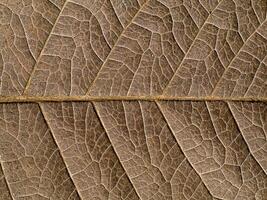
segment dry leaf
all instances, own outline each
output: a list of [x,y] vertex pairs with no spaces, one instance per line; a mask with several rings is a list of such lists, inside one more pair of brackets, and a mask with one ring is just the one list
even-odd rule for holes
[[253,200],[267,200],[267,13],[267,0],[66,0],[0,0],[0,148],[0,200],[97,200],[149,200]]

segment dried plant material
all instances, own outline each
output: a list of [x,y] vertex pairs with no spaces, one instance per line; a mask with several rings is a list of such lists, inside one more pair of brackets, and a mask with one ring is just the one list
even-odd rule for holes
[[0,200],[178,200],[267,200],[267,13],[267,0],[261,0],[22,0],[0,0],[0,186]]
[[176,1],[158,0],[139,1],[103,0],[95,2],[91,0],[82,1],[78,0],[53,3],[47,0],[42,2],[35,0],[30,4],[10,1],[1,5],[2,15],[3,51],[1,55],[2,71],[2,83],[0,92],[2,95],[59,96],[87,95],[92,96],[154,96],[161,95],[174,97],[178,96],[209,97],[266,97],[267,86],[266,82],[267,26],[267,2],[260,0],[215,0],[211,2],[203,0]]

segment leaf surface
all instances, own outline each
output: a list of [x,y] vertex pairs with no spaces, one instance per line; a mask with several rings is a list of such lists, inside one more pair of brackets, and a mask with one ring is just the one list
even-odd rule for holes
[[188,200],[267,200],[267,24],[267,0],[30,0],[0,0],[0,200]]
[[1,163],[6,180],[11,192],[13,199],[22,199],[27,197],[33,199],[60,199],[64,200],[71,199],[71,200],[80,199],[67,169],[64,161],[50,131],[40,110],[38,104],[32,103],[26,104],[1,104],[0,111],[1,126],[0,127],[1,131],[0,135],[1,139],[0,143]]

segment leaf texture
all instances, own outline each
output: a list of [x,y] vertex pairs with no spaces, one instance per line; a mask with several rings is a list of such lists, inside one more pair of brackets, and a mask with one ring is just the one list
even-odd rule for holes
[[75,184],[80,194],[83,199],[133,199],[139,199],[120,162],[112,146],[110,141],[95,112],[91,103],[83,102],[85,103],[54,103],[42,104],[44,112],[53,132],[54,132],[57,143]]
[[41,110],[36,103],[8,104],[1,104],[1,162],[5,179],[1,179],[3,194],[8,195],[8,185],[13,199],[21,199],[28,197],[32,199],[161,199],[254,199],[265,199],[267,192],[266,161],[266,132],[264,128],[267,122],[262,120],[266,115],[266,106],[262,103],[246,103],[238,102],[229,104],[219,101],[210,102],[196,101],[164,101],[160,102],[138,101],[105,101],[92,103],[88,102],[68,102],[40,103]]
[[6,182],[6,180],[1,166],[0,168],[0,190],[1,194],[0,199],[12,200],[12,198],[10,192],[10,191]]
[[0,200],[267,200],[267,0],[22,0],[0,0]]
[[[123,165],[134,185],[141,199],[170,199],[174,198],[179,199],[212,199],[212,198],[205,186],[182,152],[155,103],[141,102],[106,102],[104,103],[97,103],[96,106],[102,120],[105,128]],[[184,188],[185,192],[180,192]]]
[[[29,81],[28,86],[25,90],[26,94],[35,95],[70,95],[85,94],[89,86],[97,75],[101,67],[107,58],[111,50],[120,38],[123,31],[123,26],[127,25],[132,18],[138,11],[143,2],[137,2],[127,3],[122,11],[120,7],[115,10],[111,1],[103,0],[96,3],[84,1],[71,2],[67,2],[59,18],[43,52]],[[122,24],[116,14],[116,10],[120,16],[127,16],[126,20]]]
[[47,0],[34,0],[31,2],[16,0],[2,0],[0,3],[1,18],[0,25],[0,41],[1,45],[0,64],[1,80],[0,91],[1,95],[18,95],[22,94],[28,79],[38,57],[39,57],[42,50],[60,11],[63,5],[63,0],[57,0],[54,2]]
[[[203,181],[212,194],[217,197],[223,199],[250,199],[254,197],[261,199],[262,193],[267,193],[265,188],[267,183],[266,174],[250,151],[249,145],[246,142],[227,104],[223,102],[162,102],[162,108],[163,112],[170,124],[179,144],[190,161],[200,175]],[[259,129],[256,134],[261,134]],[[257,186],[264,185],[262,188]],[[258,106],[253,104],[249,106]],[[266,151],[265,156],[266,159]]]
[[266,98],[266,89],[267,19],[267,2],[263,0],[216,0],[212,1],[202,0],[177,1],[157,0],[139,0],[127,1],[119,0],[83,1],[79,0],[59,1],[42,1],[35,0],[30,4],[21,5],[17,2],[8,1],[0,6],[4,14],[2,25],[4,32],[2,39],[4,44],[0,60],[2,64],[2,95],[14,95],[47,96],[55,95],[64,96],[80,95],[99,96],[156,96],[161,95],[173,97],[235,97]]
[[255,103],[253,104],[243,103],[239,102],[241,103],[230,104],[232,109],[235,114],[234,115],[240,128],[240,130],[243,134],[248,146],[249,147],[251,152],[257,160],[262,167],[266,174],[267,170],[267,159],[266,154],[267,150],[266,143],[266,139],[267,135],[266,126],[264,123],[266,119],[266,115],[267,111],[266,103]]
[[58,147],[57,146],[38,106],[38,104],[1,104],[0,113],[1,122],[0,147],[2,168],[11,191],[11,194],[14,199],[60,199],[69,200],[80,199],[63,160]]

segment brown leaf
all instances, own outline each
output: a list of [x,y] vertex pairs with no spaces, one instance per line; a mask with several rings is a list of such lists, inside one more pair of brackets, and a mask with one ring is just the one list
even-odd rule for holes
[[80,0],[1,0],[0,8],[0,200],[77,200],[223,200],[267,200],[267,23],[267,0]]

